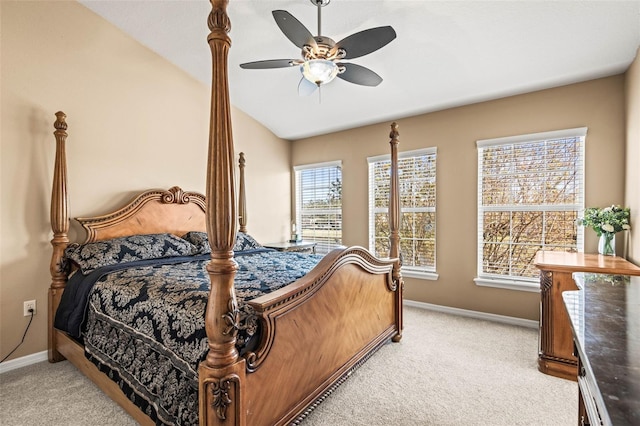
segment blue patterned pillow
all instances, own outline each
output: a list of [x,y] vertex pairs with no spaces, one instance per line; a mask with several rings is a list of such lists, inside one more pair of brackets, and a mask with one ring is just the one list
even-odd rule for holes
[[[208,237],[207,233],[198,231],[191,231],[184,235],[182,238],[194,245],[197,249],[197,254],[207,254],[211,252],[211,249],[208,241]],[[247,234],[241,232],[237,232],[236,242],[233,248],[233,252],[262,248],[262,245],[257,242],[254,238]]]
[[182,236],[183,239],[195,246],[196,254],[209,254],[211,251],[210,246],[208,240],[208,235],[206,232],[196,231],[191,231],[186,234]]
[[122,237],[78,245],[69,246],[65,251],[66,257],[78,266],[83,274],[87,274],[98,268],[105,266],[136,261],[179,256],[188,256],[196,254],[196,248],[191,243],[171,234],[147,234]]
[[257,242],[253,237],[246,233],[238,232],[237,235],[236,242],[233,249],[235,251],[241,251],[255,249],[262,248],[262,245]]

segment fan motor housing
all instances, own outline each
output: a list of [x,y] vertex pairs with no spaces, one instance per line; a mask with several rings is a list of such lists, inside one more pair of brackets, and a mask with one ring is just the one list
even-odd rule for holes
[[317,59],[322,59],[333,60],[339,58],[341,49],[335,49],[336,44],[334,40],[328,37],[322,36],[313,36],[317,46],[311,46],[305,45],[302,51],[302,55],[306,60]]

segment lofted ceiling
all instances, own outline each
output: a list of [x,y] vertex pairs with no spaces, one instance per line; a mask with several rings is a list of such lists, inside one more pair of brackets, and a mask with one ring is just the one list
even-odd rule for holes
[[[317,10],[310,0],[230,0],[228,10],[232,25],[229,59],[229,84],[232,104],[255,119],[281,138],[293,140],[453,107],[623,73],[631,63],[640,44],[640,1],[583,1],[577,0],[517,1],[334,0],[322,10],[322,34],[338,41],[351,34],[373,27],[391,25],[397,33],[396,39],[378,51],[350,61],[373,70],[384,79],[378,87],[360,86],[336,79],[311,96],[299,96],[297,90],[301,75],[297,67],[265,70],[244,70],[238,64],[257,60],[300,58],[300,50],[285,37],[273,19],[271,12],[278,9],[287,10],[317,36]],[[209,33],[206,22],[210,8],[209,1],[125,0],[82,0],[81,3],[135,39],[207,85],[211,82],[211,58],[206,38]]]

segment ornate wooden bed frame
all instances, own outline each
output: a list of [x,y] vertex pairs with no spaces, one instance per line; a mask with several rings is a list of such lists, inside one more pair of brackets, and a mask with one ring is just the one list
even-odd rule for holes
[[[238,310],[233,283],[237,268],[233,251],[236,233],[234,159],[227,77],[227,63],[230,23],[226,12],[227,0],[211,0],[212,8],[208,21],[211,32],[208,37],[213,59],[212,95],[206,196],[177,188],[147,191],[119,210],[102,216],[78,219],[87,232],[87,242],[134,234],[170,232],[180,236],[189,231],[206,229],[212,251],[207,270],[212,281],[205,319],[209,350],[199,369],[199,424],[204,425],[244,425],[248,426],[297,424],[378,348],[389,340],[398,341],[402,338],[403,281],[400,272],[399,251],[399,210],[397,156],[398,135],[396,123],[391,126],[391,196],[389,212],[391,247],[389,259],[377,259],[360,246],[335,250],[324,257],[315,269],[299,280],[279,290],[250,301],[262,324],[262,338],[257,350],[240,357],[236,348]],[[63,261],[64,249],[69,245],[68,232],[69,227],[65,148],[67,134],[66,114],[58,112],[55,124],[56,152],[51,209],[53,254],[50,267],[52,278],[49,297],[49,359],[52,363],[67,358],[142,424],[151,424],[151,420],[130,401],[111,380],[84,357],[83,347],[64,333],[53,328],[53,319],[68,277],[68,269]],[[244,196],[244,157],[240,154],[239,230],[246,232],[246,212]]]

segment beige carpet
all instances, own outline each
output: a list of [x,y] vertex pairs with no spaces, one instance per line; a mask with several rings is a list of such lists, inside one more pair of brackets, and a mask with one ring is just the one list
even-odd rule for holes
[[[452,425],[477,425],[498,426],[503,425],[574,426],[577,422],[577,383],[541,374],[536,368],[537,346],[537,330],[405,307],[405,336],[399,344],[391,343],[383,347],[332,394],[303,422],[301,426]],[[45,362],[0,374],[0,424],[4,426],[25,425],[134,425],[134,421],[67,362],[51,364]]]

